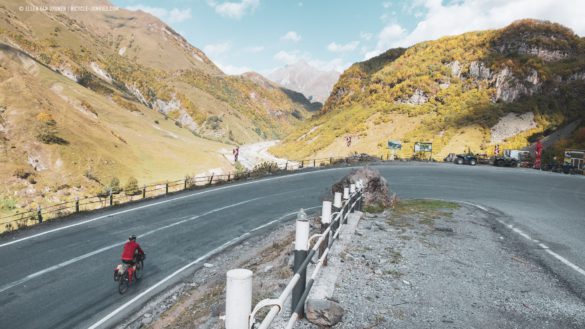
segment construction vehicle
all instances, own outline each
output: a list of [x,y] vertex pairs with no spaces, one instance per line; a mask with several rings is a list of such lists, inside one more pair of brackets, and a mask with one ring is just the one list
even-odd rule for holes
[[522,163],[524,167],[531,160],[529,151],[517,150],[504,150],[503,156],[495,156],[493,159],[493,165],[501,167],[517,167]]
[[451,162],[455,164],[467,164],[473,166],[475,166],[478,162],[478,158],[474,155],[470,153],[468,154],[459,154],[451,153],[446,157],[445,157],[443,161],[447,162]]

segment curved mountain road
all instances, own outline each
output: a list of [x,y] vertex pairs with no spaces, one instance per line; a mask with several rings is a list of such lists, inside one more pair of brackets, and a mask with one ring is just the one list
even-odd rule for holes
[[[41,227],[0,239],[0,328],[85,328],[110,327],[149,298],[193,272],[202,265],[206,256],[251,234],[261,234],[278,220],[289,220],[300,207],[318,210],[320,201],[330,186],[348,172],[350,168],[332,168],[210,188],[206,190],[185,192],[168,197],[113,209]],[[389,181],[392,189],[402,198],[433,198],[469,202],[489,209],[502,223],[515,226],[517,240],[525,244],[525,248],[556,273],[581,297],[585,297],[585,275],[578,270],[585,268],[585,177],[562,175],[523,169],[457,166],[447,164],[395,163],[376,166]],[[145,277],[124,295],[119,295],[112,278],[123,244],[130,233],[136,233],[147,254]]]

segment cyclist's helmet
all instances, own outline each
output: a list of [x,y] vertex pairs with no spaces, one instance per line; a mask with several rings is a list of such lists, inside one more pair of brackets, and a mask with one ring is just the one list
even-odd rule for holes
[[134,240],[135,242],[136,238],[136,235],[133,234],[129,236],[129,240]]

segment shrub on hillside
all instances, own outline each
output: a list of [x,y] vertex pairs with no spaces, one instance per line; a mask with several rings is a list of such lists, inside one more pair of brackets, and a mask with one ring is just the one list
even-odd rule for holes
[[18,167],[14,172],[14,176],[21,179],[27,179],[30,175],[31,177],[31,172],[29,172],[26,168],[22,167]]
[[108,185],[108,190],[111,190],[112,194],[117,194],[121,192],[122,190],[122,188],[120,186],[120,180],[116,177],[114,176],[111,180],[109,186]]
[[251,174],[251,175],[255,176],[259,176],[268,174],[270,173],[274,173],[280,170],[276,162],[270,162],[266,161],[258,164],[252,169]]
[[130,177],[127,182],[124,188],[124,191],[126,195],[131,196],[137,195],[141,193],[141,189],[139,188],[137,179],[134,177]]

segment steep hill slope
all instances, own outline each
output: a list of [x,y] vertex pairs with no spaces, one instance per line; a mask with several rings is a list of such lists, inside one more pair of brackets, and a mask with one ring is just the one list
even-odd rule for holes
[[[387,153],[386,144],[388,140],[400,140],[404,143],[403,156],[411,156],[413,144],[418,141],[433,141],[434,153],[438,158],[449,152],[461,152],[469,148],[473,151],[491,153],[493,144],[502,144],[502,148],[526,147],[530,141],[575,121],[585,122],[585,42],[570,30],[558,24],[532,20],[521,20],[501,30],[474,32],[417,44],[407,49],[391,49],[375,58],[353,65],[343,73],[324,106],[320,116],[309,122],[289,136],[282,145],[273,148],[274,154],[300,158],[312,155],[323,156],[343,155],[352,152]],[[352,137],[351,147],[345,145],[345,137]]]
[[268,78],[277,83],[285,87],[303,94],[312,101],[317,102],[324,103],[328,97],[334,85],[339,78],[340,74],[336,71],[332,70],[328,71],[323,71],[316,68],[303,61],[300,61],[296,63],[279,69],[269,74]]
[[[142,12],[124,10],[71,12],[47,11],[35,6],[63,6],[59,0],[23,1],[0,0],[0,93],[0,180],[4,183],[0,190],[0,213],[34,205],[31,201],[54,202],[95,193],[116,176],[124,183],[132,175],[142,183],[200,173],[211,169],[228,170],[231,166],[220,153],[223,148],[231,149],[231,145],[282,137],[315,110],[312,104],[300,94],[272,85],[267,85],[246,77],[234,77],[223,74],[203,53],[158,19]],[[74,3],[78,6],[112,6],[106,0],[81,0]]]

